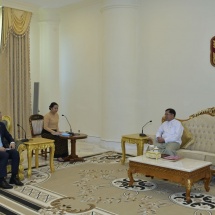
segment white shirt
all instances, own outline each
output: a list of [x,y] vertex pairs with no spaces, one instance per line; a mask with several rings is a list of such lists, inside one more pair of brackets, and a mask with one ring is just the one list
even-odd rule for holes
[[165,142],[165,143],[172,142],[176,142],[180,144],[181,144],[181,137],[183,133],[184,128],[183,128],[182,124],[178,120],[174,119],[170,121],[165,121],[159,128],[156,134],[156,138],[159,137],[160,137],[164,138]]

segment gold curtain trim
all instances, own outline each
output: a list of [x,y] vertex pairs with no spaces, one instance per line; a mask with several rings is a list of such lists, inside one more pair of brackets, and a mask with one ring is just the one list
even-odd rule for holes
[[31,12],[24,11],[12,8],[4,7],[2,9],[2,28],[3,26],[2,33],[1,44],[1,48],[3,51],[7,43],[9,36],[10,32],[11,33],[15,36],[22,37],[29,31],[31,18],[32,14]]

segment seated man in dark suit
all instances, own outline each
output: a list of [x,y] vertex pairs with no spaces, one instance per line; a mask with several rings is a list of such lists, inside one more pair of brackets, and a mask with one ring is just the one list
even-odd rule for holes
[[[18,170],[20,159],[19,154],[17,150],[15,150],[15,144],[14,140],[10,134],[7,130],[4,123],[2,122],[0,122],[0,188],[6,189],[10,189],[14,187],[13,186],[9,184],[14,184],[18,186],[23,186],[23,183],[17,178]],[[5,178],[7,175],[7,170],[8,160],[11,159],[12,173],[9,183],[5,180]],[[4,141],[5,138],[8,142]]]

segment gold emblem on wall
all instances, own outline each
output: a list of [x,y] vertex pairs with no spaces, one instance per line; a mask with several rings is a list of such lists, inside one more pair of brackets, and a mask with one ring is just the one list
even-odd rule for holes
[[212,38],[210,42],[210,61],[212,66],[215,66],[215,36],[213,37]]

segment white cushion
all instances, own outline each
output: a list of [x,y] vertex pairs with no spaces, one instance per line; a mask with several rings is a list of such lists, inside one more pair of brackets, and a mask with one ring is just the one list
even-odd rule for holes
[[39,120],[33,120],[32,122],[32,126],[34,135],[38,135],[42,133],[43,125],[43,119]]
[[193,118],[187,121],[183,122],[189,130],[193,135],[194,139],[194,143],[190,146],[189,145],[189,149],[196,151],[200,151],[204,152],[215,153],[215,117],[211,116],[207,114],[205,114]]

